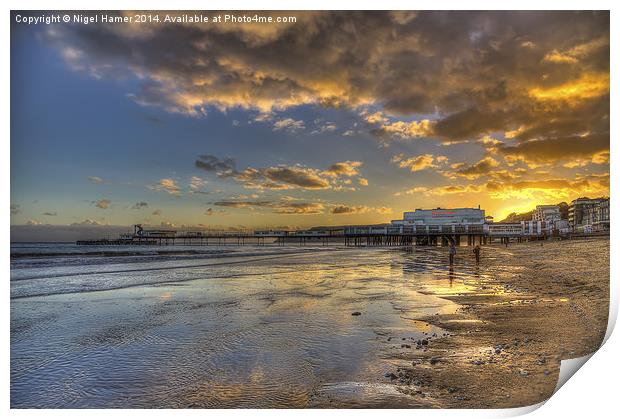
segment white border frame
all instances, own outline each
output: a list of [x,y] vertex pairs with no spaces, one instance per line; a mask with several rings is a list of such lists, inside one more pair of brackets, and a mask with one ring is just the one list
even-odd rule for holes
[[[6,9],[2,23],[2,44],[5,48],[2,70],[2,127],[5,133],[0,160],[2,194],[0,199],[5,214],[1,228],[4,239],[1,243],[4,279],[2,294],[4,303],[10,301],[9,263],[10,257],[10,141],[10,68],[9,64],[10,44],[10,10],[195,10],[208,9],[215,10],[451,10],[611,10],[611,110],[617,109],[617,80],[613,71],[617,67],[618,47],[618,20],[615,16],[618,2],[597,0],[585,2],[566,0],[561,2],[525,0],[500,2],[485,0],[426,2],[395,0],[369,1],[320,0],[287,2],[282,0],[249,1],[245,0],[217,0],[206,2],[182,0],[178,1],[144,0],[78,2],[74,0],[59,0],[52,2],[37,0],[5,1]],[[619,371],[617,354],[620,345],[617,334],[612,335],[618,313],[618,251],[613,239],[618,234],[618,223],[611,222],[611,254],[610,315],[605,345],[591,357],[586,367],[579,371],[576,378],[568,381],[541,409],[535,410],[543,404],[520,409],[456,410],[414,410],[405,412],[388,410],[211,410],[116,410],[112,412],[105,410],[10,410],[10,414],[17,417],[43,416],[53,418],[106,417],[112,414],[119,417],[146,418],[152,419],[172,416],[195,417],[206,415],[220,417],[283,417],[292,414],[301,417],[315,416],[365,418],[406,414],[418,417],[440,417],[467,418],[516,416],[536,410],[533,417],[543,418],[563,416],[570,417],[606,417],[609,412],[615,410],[617,394],[615,379]],[[5,326],[3,344],[1,348],[3,380],[1,395],[4,409],[9,412],[10,400],[10,327],[10,304],[5,304],[1,315]],[[613,202],[617,194],[616,146],[611,140],[611,173],[612,219],[620,221],[620,213]],[[610,138],[617,138],[616,115],[612,113]]]

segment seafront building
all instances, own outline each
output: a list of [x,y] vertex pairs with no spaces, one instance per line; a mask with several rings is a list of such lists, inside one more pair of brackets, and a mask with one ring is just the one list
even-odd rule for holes
[[404,225],[419,224],[443,225],[448,224],[468,224],[481,225],[485,223],[485,211],[479,208],[465,208],[445,209],[439,208],[426,210],[422,209],[417,209],[411,212],[403,212],[403,220],[394,220],[391,224],[402,224]]
[[558,205],[537,205],[535,209],[532,214],[532,221],[544,221],[553,223],[557,221],[561,220],[561,216],[560,209]]
[[571,202],[569,206],[568,220],[570,227],[573,232],[584,233],[600,232],[609,231],[610,221],[609,202],[609,198],[599,198],[595,199],[579,198]]
[[528,230],[531,232],[539,230],[548,236],[550,236],[569,233],[570,231],[568,220],[563,220],[561,216],[560,207],[557,205],[537,205],[535,209],[532,213],[532,223],[543,223],[535,226],[532,224],[528,225],[524,225],[524,230]]

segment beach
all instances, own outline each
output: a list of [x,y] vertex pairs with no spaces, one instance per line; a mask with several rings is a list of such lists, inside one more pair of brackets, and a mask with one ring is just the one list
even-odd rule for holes
[[483,246],[480,265],[476,263],[470,247],[459,247],[453,268],[449,267],[446,247],[378,248],[346,248],[341,246],[183,247],[82,248],[70,245],[13,245],[11,251],[11,408],[155,408],[314,407],[473,408],[529,406],[551,396],[557,382],[560,360],[582,356],[598,349],[606,330],[609,299],[609,238]]

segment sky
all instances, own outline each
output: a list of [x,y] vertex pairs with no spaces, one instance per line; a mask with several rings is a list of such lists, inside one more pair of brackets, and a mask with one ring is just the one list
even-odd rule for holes
[[[124,227],[137,223],[163,227],[231,229],[284,228],[388,222],[415,208],[481,207],[497,221],[512,212],[528,211],[538,204],[567,202],[580,196],[609,196],[609,12],[297,12],[271,13],[296,18],[294,23],[249,23],[73,24],[27,25],[17,23],[13,11],[11,33],[11,222],[13,231],[93,234],[97,228]],[[226,12],[201,12],[210,17]]]

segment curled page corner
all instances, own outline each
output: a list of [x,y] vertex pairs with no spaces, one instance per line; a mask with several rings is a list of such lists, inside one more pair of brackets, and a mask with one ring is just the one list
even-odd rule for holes
[[[560,364],[560,371],[558,381],[551,397],[585,364],[594,354],[595,352],[582,357],[562,360]],[[496,411],[495,417],[514,417],[528,414],[543,406],[549,399],[547,399],[532,405],[515,408],[504,409],[500,412]]]
[[555,394],[576,372],[593,356],[595,352],[582,357],[562,360],[560,364],[560,371],[558,381],[554,390],[553,394]]

